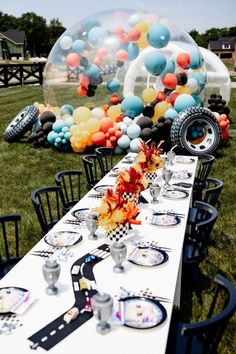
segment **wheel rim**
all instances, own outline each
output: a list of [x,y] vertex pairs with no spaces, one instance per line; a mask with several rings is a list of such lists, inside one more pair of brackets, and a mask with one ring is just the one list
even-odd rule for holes
[[202,153],[207,151],[211,148],[214,143],[216,139],[216,135],[214,126],[207,120],[203,118],[198,117],[198,119],[191,122],[186,126],[185,138],[185,142],[187,146],[195,152],[195,153],[200,152]]

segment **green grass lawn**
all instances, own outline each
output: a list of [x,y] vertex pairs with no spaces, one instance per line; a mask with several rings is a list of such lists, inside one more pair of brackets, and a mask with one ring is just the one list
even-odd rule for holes
[[[81,155],[73,153],[62,153],[51,148],[47,149],[36,149],[25,140],[18,143],[8,143],[4,141],[3,134],[6,127],[16,114],[27,105],[31,104],[36,101],[44,102],[42,88],[37,86],[0,89],[0,166],[1,171],[0,176],[0,214],[18,212],[22,215],[21,230],[21,251],[24,255],[39,239],[39,225],[32,206],[30,196],[32,191],[36,188],[54,183],[54,174],[60,170],[69,169],[82,169]],[[232,137],[228,147],[222,147],[218,149],[211,176],[224,180],[224,187],[219,208],[219,217],[215,226],[207,259],[202,263],[201,268],[203,279],[203,297],[204,303],[203,307],[199,305],[195,295],[190,298],[183,292],[183,319],[189,321],[194,321],[204,318],[212,293],[212,279],[217,272],[226,276],[232,282],[236,282],[236,210],[236,137]],[[235,334],[236,326],[236,315],[230,322],[219,350],[220,354],[231,354],[235,352],[236,344]],[[233,89],[230,103],[232,119],[234,123],[236,111],[236,89]],[[83,192],[86,193],[84,176]],[[192,303],[191,308],[188,303]]]

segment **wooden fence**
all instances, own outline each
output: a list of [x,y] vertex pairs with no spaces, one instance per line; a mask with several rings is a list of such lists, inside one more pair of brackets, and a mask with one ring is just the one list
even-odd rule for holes
[[42,85],[43,81],[43,70],[46,63],[16,63],[18,64],[10,63],[5,64],[0,64],[0,88],[8,87],[13,86],[20,86],[32,84],[38,84]]

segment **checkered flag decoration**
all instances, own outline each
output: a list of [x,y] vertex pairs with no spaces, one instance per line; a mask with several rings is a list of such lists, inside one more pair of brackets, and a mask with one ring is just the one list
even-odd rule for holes
[[134,195],[136,194],[124,192],[123,194],[123,198],[124,200],[133,201],[137,204],[138,204],[139,198],[138,194]]
[[115,242],[113,241],[118,241],[124,237],[127,236],[129,225],[128,223],[124,224],[121,224],[116,228],[108,232],[107,236],[109,240]]
[[156,172],[151,173],[147,172],[146,171],[145,176],[146,178],[149,183],[154,181],[156,177],[157,177]]

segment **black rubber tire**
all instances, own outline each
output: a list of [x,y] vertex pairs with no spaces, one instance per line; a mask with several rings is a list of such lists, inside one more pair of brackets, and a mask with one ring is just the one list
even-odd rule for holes
[[[171,127],[170,134],[171,141],[172,145],[178,145],[181,151],[186,152],[192,155],[196,155],[211,154],[218,148],[220,142],[221,134],[221,130],[219,125],[213,113],[207,109],[200,107],[191,107],[184,110],[178,114]],[[188,130],[193,124],[200,122],[206,126],[206,135],[203,140],[198,144],[194,144],[189,141],[187,137]]]
[[23,137],[26,132],[32,128],[34,122],[37,117],[39,112],[37,107],[33,105],[29,105],[24,108],[11,122],[7,127],[5,130],[4,135],[4,139],[9,142],[13,142],[17,141],[22,137]]

